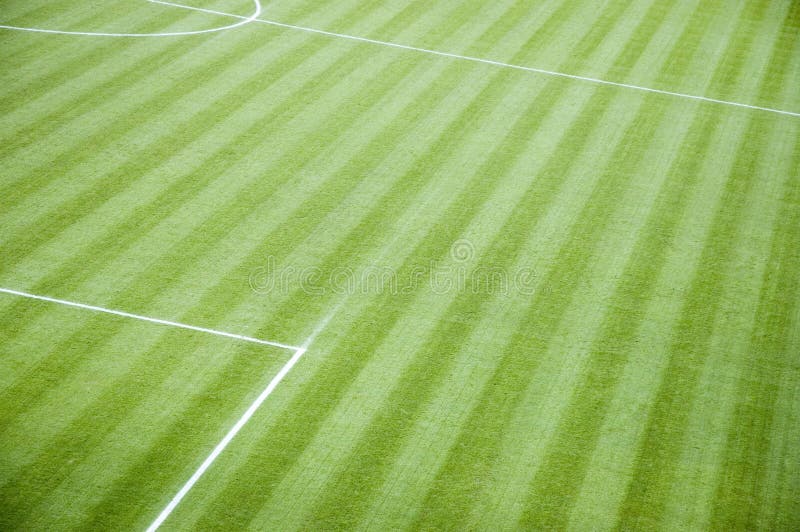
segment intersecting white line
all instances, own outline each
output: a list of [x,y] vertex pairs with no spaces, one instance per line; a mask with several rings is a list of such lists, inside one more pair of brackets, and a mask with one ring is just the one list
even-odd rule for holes
[[[766,112],[795,117],[800,117],[800,113],[795,112],[690,94],[671,91],[577,75],[561,72],[501,62],[472,56],[468,56],[374,39],[279,22],[255,17],[252,22],[258,22],[278,27],[290,29],[360,42],[422,53],[495,66],[592,83],[669,96]],[[244,16],[208,9],[204,9],[177,3],[161,0],[149,0],[164,5],[236,18],[244,19]]]
[[267,386],[253,402],[187,481],[179,490],[148,528],[146,532],[155,532],[163,523],[229,444],[305,353],[309,345],[330,319],[332,313],[319,325],[301,347],[294,346],[216,330],[188,325],[172,321],[158,319],[131,313],[60,299],[0,287],[0,293],[2,293],[97,312],[211,334],[253,343],[286,349],[294,351],[292,356],[272,379]]

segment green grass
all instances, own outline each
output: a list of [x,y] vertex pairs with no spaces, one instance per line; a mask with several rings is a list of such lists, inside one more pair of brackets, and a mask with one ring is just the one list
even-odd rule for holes
[[[232,31],[187,37],[127,39],[0,32],[0,286],[299,346],[325,321],[306,354],[163,524],[166,529],[756,529],[797,530],[800,520],[800,117],[551,76],[256,23]],[[293,353],[285,350],[0,293],[0,529],[145,529]],[[262,18],[361,37],[775,109],[800,113],[800,4],[787,0],[479,1],[291,0],[267,3]],[[233,19],[140,1],[8,0],[0,8],[0,24],[79,31],[134,32],[187,31],[229,24]],[[253,12],[250,0],[192,0],[192,5],[242,14]],[[390,275],[399,285],[378,287],[380,275]]]

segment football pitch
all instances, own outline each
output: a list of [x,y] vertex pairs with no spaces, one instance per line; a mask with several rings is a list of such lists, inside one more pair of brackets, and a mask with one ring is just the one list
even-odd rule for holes
[[0,530],[531,530],[690,530],[800,530],[800,2],[792,0],[175,0],[3,0],[0,17]]

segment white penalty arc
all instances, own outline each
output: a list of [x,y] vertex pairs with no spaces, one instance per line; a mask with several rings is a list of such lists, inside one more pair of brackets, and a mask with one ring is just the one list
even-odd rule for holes
[[[14,30],[28,32],[64,35],[111,37],[171,37],[197,35],[225,31],[246,25],[256,20],[262,13],[262,6],[259,0],[253,0],[254,6],[254,12],[249,16],[236,18],[242,18],[238,22],[224,26],[200,30],[173,32],[147,33],[116,33],[71,31],[17,26],[9,25],[0,25],[0,29]],[[174,7],[181,7],[166,1],[158,0],[148,0],[149,2]],[[215,12],[199,8],[195,8],[195,10],[216,14]]]

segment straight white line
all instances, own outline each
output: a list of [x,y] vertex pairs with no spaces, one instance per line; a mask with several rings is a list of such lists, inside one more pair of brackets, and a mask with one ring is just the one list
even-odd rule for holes
[[302,348],[285,344],[207,328],[190,325],[172,321],[159,319],[112,309],[43,296],[15,290],[4,288],[0,288],[0,293],[4,293],[32,299],[103,313],[144,321],[157,324],[196,331],[258,344],[271,346],[296,351]]
[[[255,18],[252,22],[258,22],[274,26],[350,40],[455,59],[490,65],[586,82],[669,96],[766,112],[795,117],[800,117],[800,113],[701,96],[611,81],[538,68],[512,64],[481,58],[456,54],[373,39],[278,22],[259,18]],[[226,16],[243,19],[243,16],[209,9],[203,9],[177,3],[158,0],[161,4],[218,15]]]
[[246,411],[185,484],[181,488],[152,524],[147,528],[147,532],[155,532],[167,518],[196,483],[242,428],[298,361],[307,350],[304,348],[297,348],[294,354]]

